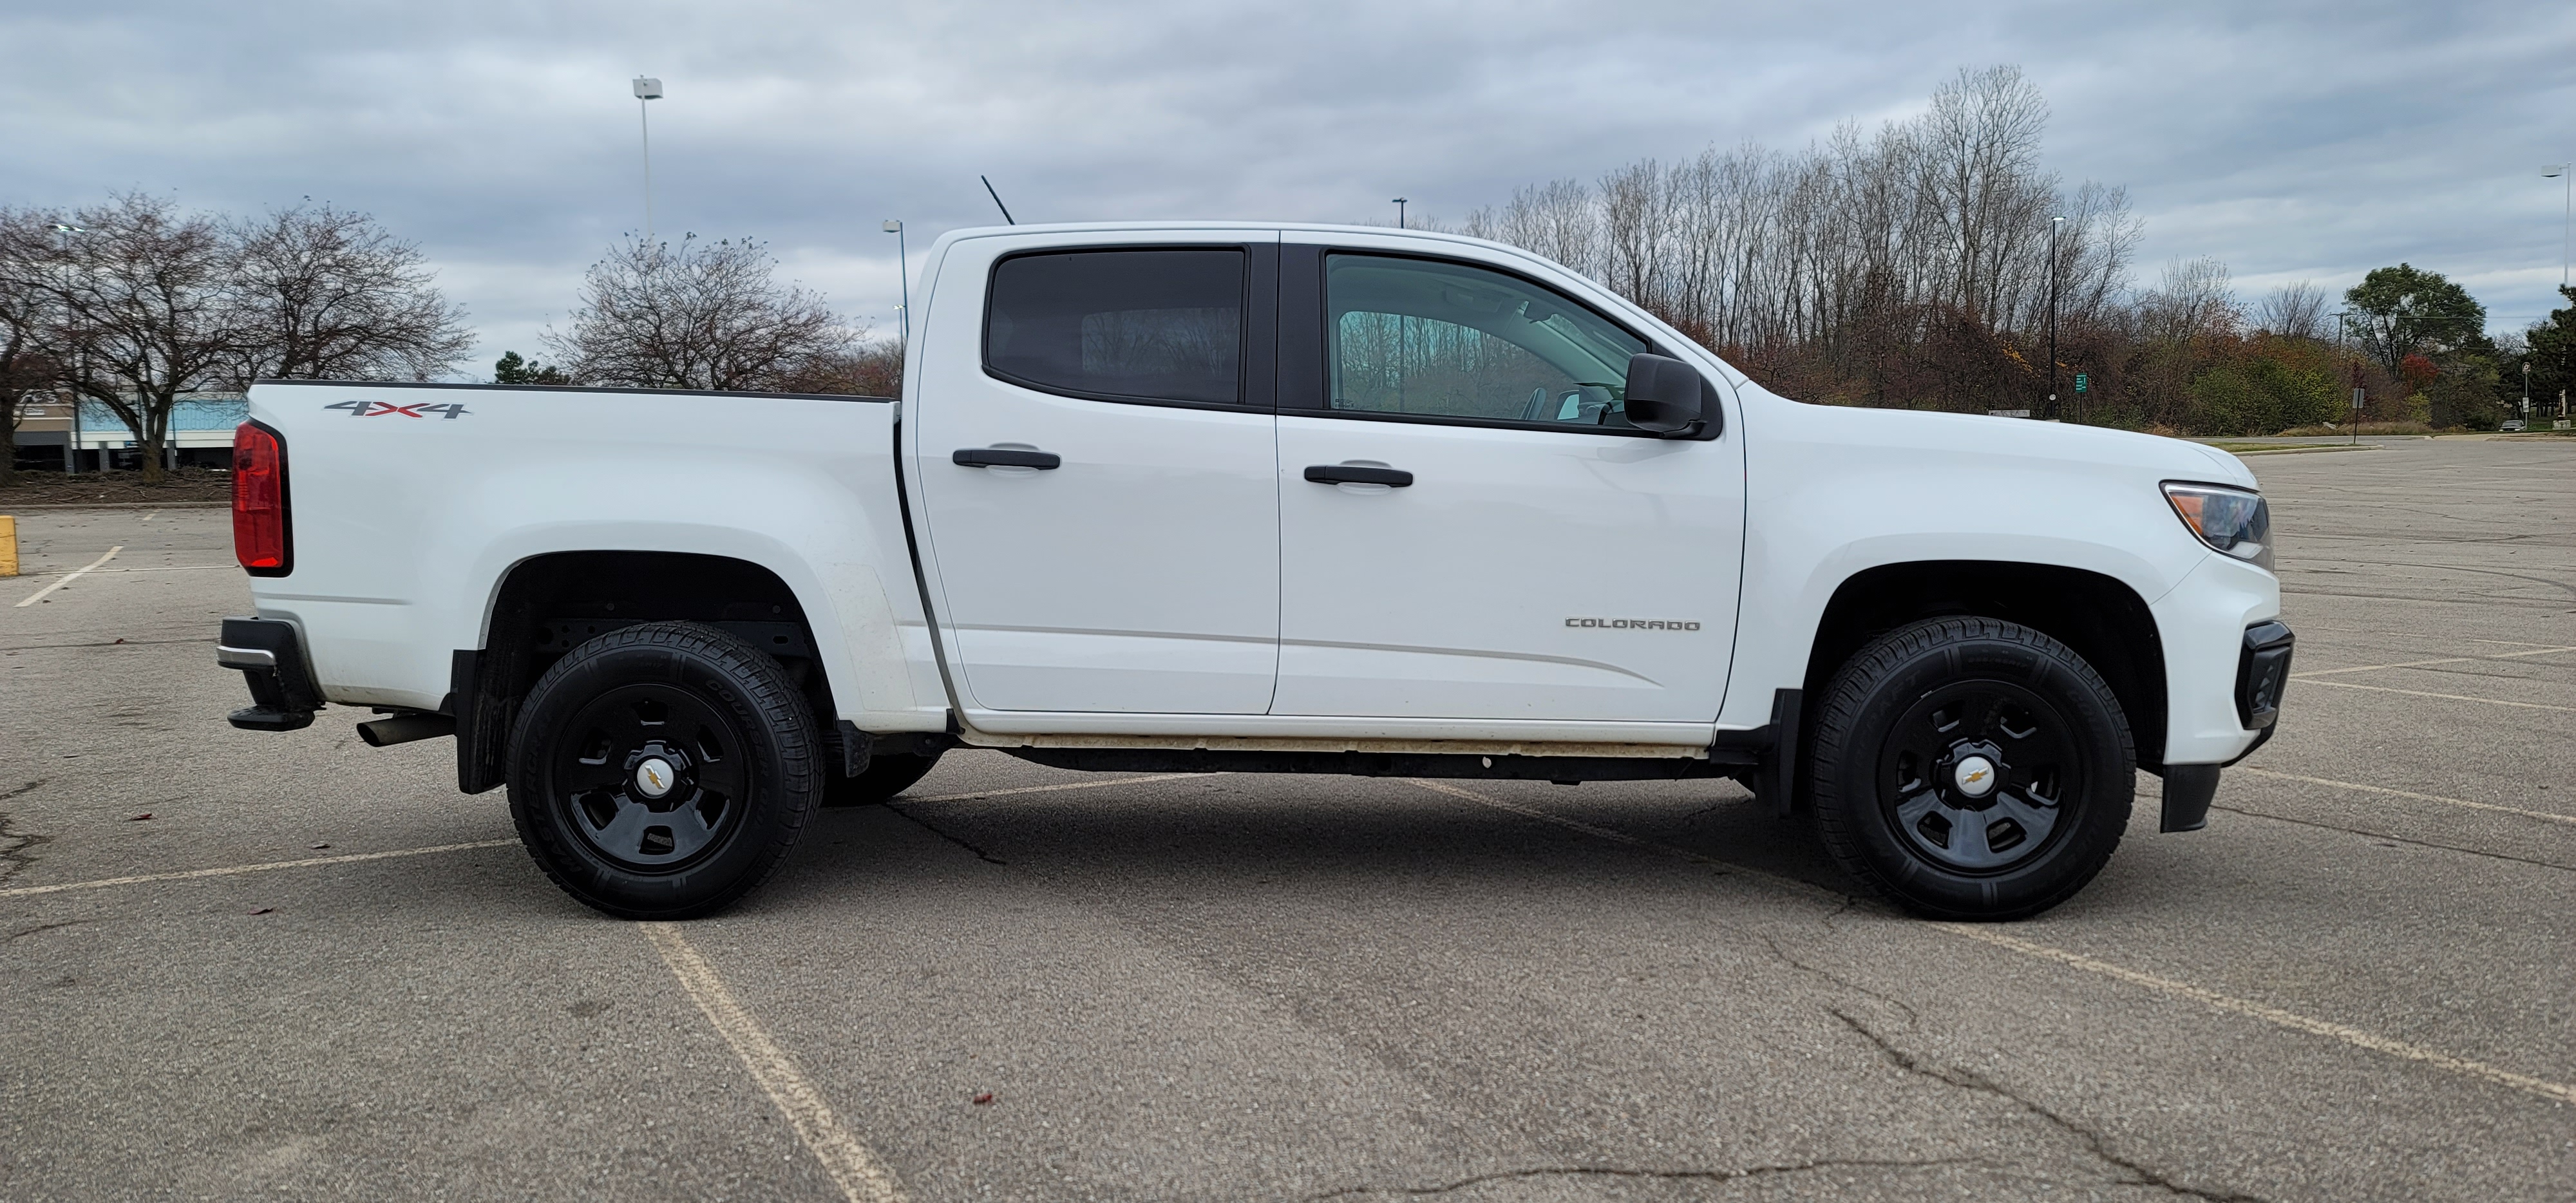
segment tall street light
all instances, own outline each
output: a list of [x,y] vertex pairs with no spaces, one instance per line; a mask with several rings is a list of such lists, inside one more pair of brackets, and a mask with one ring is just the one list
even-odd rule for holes
[[902,305],[899,311],[899,328],[903,345],[908,354],[909,330],[908,274],[908,257],[905,250],[904,224],[899,220],[889,219],[883,222],[881,229],[898,237],[899,272],[902,294]]
[[642,135],[645,222],[645,242],[649,248],[653,241],[653,225],[649,147],[649,102],[665,96],[661,79],[638,75],[632,82],[633,93],[639,102],[639,119]]
[[[2363,419],[2365,394],[2361,384],[2362,372],[2359,363],[2353,363],[2351,367],[2351,375],[2354,385],[2350,410],[2351,442],[2357,446],[2359,426]],[[2345,352],[2345,336],[2348,330],[2350,317],[2355,311],[2346,309],[2335,311],[2332,315],[2336,320],[2336,349],[2338,360],[2343,359]]]
[[1397,204],[1399,211],[1399,229],[1406,228],[1405,207],[1408,203],[1408,198],[1404,197],[1392,198],[1391,203]]
[[2562,222],[2562,289],[2569,284],[2569,264],[2571,248],[2576,248],[2576,240],[2571,240],[2571,231],[2576,231],[2576,164],[2563,163],[2545,167],[2542,173],[2543,178],[2562,178],[2564,192]]
[[2058,367],[2057,336],[2058,300],[2059,296],[2058,241],[2064,217],[2056,216],[2051,220],[2049,252],[2048,369],[2048,389],[2046,418],[2053,419],[2057,417],[2057,373]]
[[[83,428],[82,413],[85,405],[80,386],[86,381],[86,340],[75,331],[76,364],[72,392],[72,422],[70,440],[66,450],[66,475],[78,475]],[[84,228],[56,221],[51,228],[57,234],[65,265],[66,326],[71,325],[75,311],[71,298],[72,291],[73,261],[69,251],[70,237],[87,233]]]

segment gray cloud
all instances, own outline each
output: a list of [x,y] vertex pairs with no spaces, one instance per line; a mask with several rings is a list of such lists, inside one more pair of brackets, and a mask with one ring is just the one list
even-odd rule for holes
[[2203,253],[2226,259],[2247,292],[2302,278],[2340,289],[2371,267],[2404,259],[2460,278],[2509,327],[2550,309],[2559,267],[2561,193],[2538,165],[2576,156],[2576,9],[2562,4],[1809,4],[1731,11],[1703,4],[940,5],[580,3],[535,7],[470,0],[436,6],[118,4],[0,9],[0,204],[80,204],[118,187],[173,192],[190,205],[248,211],[309,196],[371,211],[425,248],[484,332],[483,362],[561,317],[583,265],[642,220],[633,73],[659,74],[671,93],[651,110],[659,230],[767,239],[795,276],[886,329],[896,297],[893,249],[878,220],[906,218],[916,256],[939,230],[996,220],[974,176],[989,172],[1021,220],[1212,217],[1385,221],[1393,195],[1450,220],[1528,183],[1751,140],[1783,148],[1915,110],[1960,65],[2018,62],[2053,102],[2048,161],[2069,179],[2125,184],[2147,225],[2141,268]]

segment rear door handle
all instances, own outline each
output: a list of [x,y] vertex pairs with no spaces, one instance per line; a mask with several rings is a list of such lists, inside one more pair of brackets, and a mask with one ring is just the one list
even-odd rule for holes
[[1388,468],[1351,465],[1313,465],[1303,469],[1304,479],[1310,482],[1329,484],[1373,484],[1407,488],[1414,483],[1414,476],[1410,471]]
[[1020,467],[1048,470],[1059,468],[1062,462],[1060,455],[1041,451],[1004,448],[966,448],[953,451],[952,462],[960,466],[979,467]]

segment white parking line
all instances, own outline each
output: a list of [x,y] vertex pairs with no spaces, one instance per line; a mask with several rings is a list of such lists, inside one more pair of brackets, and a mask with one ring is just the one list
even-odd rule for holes
[[2241,999],[2009,935],[1985,926],[1934,922],[1933,927],[1967,938],[2149,989],[2198,1001],[2209,1006],[2402,1059],[2421,1063],[2564,1103],[2576,1103],[2576,1087],[2525,1075],[2380,1036],[2352,1026],[2315,1019],[2269,1005]]
[[77,578],[106,563],[122,550],[122,545],[110,547],[107,552],[87,566],[68,574],[34,594],[16,603],[14,609],[34,604]]
[[756,1083],[786,1117],[801,1140],[852,1203],[899,1203],[906,1197],[893,1173],[866,1143],[839,1123],[825,1099],[787,1053],[779,1047],[674,924],[648,921],[638,925],[718,1033],[729,1044]]
[[2249,766],[2236,770],[2241,772],[2350,790],[2389,795],[2411,799],[2505,813],[2559,823],[2576,824],[2576,816],[2534,811],[2463,799],[2418,793],[2386,787],[2299,775]]
[[[228,876],[274,870],[371,861],[519,844],[517,839],[497,839],[386,851],[340,855],[182,871],[134,875],[53,885],[0,888],[0,898],[14,897],[138,884]],[[1138,783],[1222,775],[1214,773],[1181,773],[1138,776],[923,797],[899,797],[898,802],[945,802],[1041,792],[1097,788]]]
[[2477,702],[2517,708],[2576,713],[2576,707],[2513,701],[2473,696],[2402,689],[2345,682],[2317,680],[2307,683],[2313,685],[2378,692],[2420,697]]
[[[2576,1103],[2576,1086],[2550,1081],[2375,1035],[2367,1031],[2126,968],[2091,957],[2001,933],[1983,925],[1935,922],[1926,926],[1958,936],[2157,991],[2279,1026],[2519,1090],[2561,1103]],[[1718,865],[1729,871],[1813,897],[1840,897],[1803,882],[1574,820],[1538,808],[1491,797],[1441,782],[1415,779],[1411,784],[1498,809],[1698,863]]]
[[2576,646],[2558,647],[2554,646],[2525,651],[2502,653],[2491,656],[2463,656],[2384,664],[2306,671],[2291,674],[2292,679],[2307,679],[2329,675],[2437,665],[2487,660],[2499,660],[2551,654],[2576,650]]
[[26,896],[136,884],[229,876],[274,870],[361,862],[512,845],[519,843],[517,839],[497,839],[377,852],[338,855],[194,870],[134,875],[61,884],[0,889],[0,898]]
[[99,569],[99,575],[109,575],[133,573],[209,570],[238,570],[238,564],[218,564],[214,565],[187,565],[143,566],[120,569]]

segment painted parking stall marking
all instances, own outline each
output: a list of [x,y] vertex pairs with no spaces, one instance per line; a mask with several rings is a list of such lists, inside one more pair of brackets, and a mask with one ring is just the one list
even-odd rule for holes
[[[2576,1103],[2576,1085],[2547,1080],[2377,1035],[2360,1028],[2306,1016],[2288,1010],[2131,969],[2085,955],[1997,932],[1983,925],[1929,921],[1927,927],[2034,958],[2138,986],[2295,1031],[2502,1086],[2558,1103]],[[1562,827],[1701,864],[1708,864],[1810,897],[1838,899],[1842,896],[1798,881],[1608,829],[1441,782],[1414,779],[1413,785]]]
[[906,1197],[895,1175],[866,1143],[841,1124],[821,1094],[797,1063],[775,1042],[675,924],[647,921],[636,926],[661,956],[691,998],[851,1203],[901,1203]]
[[112,560],[123,548],[122,544],[112,547],[95,561],[66,575],[32,595],[16,603],[14,608],[22,608],[39,602],[55,591]]

